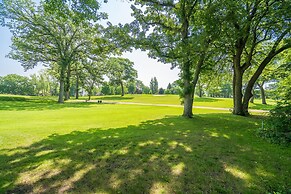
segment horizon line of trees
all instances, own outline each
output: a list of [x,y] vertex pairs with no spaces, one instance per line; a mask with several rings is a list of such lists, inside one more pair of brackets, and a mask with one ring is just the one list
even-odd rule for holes
[[[144,85],[142,81],[135,79],[124,83],[123,92],[122,91],[122,87],[117,83],[109,80],[100,82],[99,85],[94,85],[90,95],[86,89],[86,85],[81,84],[79,85],[78,94],[77,93],[76,85],[71,85],[69,96],[77,98],[81,95],[82,96],[89,95],[87,96],[104,95],[113,95],[136,94],[156,94],[179,95],[182,93],[182,89],[179,85],[179,80],[173,82],[168,84],[167,88],[158,88],[158,85],[153,89],[153,85],[158,84],[157,77],[155,77],[151,79],[150,86]],[[9,74],[5,76],[0,76],[0,94],[28,95],[33,96],[58,96],[59,87],[57,79],[51,75],[49,70],[41,70],[40,72],[33,74],[28,77],[15,74]],[[222,84],[216,84],[198,83],[198,87],[196,93],[197,97],[232,98],[232,92],[231,84],[226,83]],[[266,87],[257,86],[254,91],[254,97],[262,99],[262,104],[267,104],[266,98],[277,100],[284,98],[281,93],[280,89],[282,86],[283,80],[279,81],[280,80],[271,79],[263,83]],[[208,80],[209,82],[214,80]],[[263,93],[261,92],[263,87]]]

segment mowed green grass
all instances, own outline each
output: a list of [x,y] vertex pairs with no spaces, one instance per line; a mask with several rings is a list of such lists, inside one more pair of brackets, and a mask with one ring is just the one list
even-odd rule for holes
[[141,106],[135,105],[85,103],[72,102],[63,104],[56,104],[55,98],[47,98],[4,96],[0,96],[0,193],[148,193],[249,193],[288,192],[291,187],[291,180],[290,176],[291,168],[290,162],[291,149],[268,143],[256,136],[255,132],[261,125],[262,116],[244,117],[235,116],[227,112],[203,109],[194,109],[195,115],[193,119],[186,119],[180,116],[183,108],[175,107]]
[[[93,95],[92,100],[101,100],[111,102],[109,101],[128,102],[142,103],[161,104],[165,104],[180,105],[181,101],[178,95],[147,95],[143,94],[141,95],[126,95],[123,97],[117,95],[107,96],[94,96]],[[233,108],[233,102],[232,98],[211,98],[203,97],[201,98],[196,96],[194,102],[194,106],[204,106],[208,107],[227,108]],[[268,110],[272,109],[276,103],[275,101],[271,99],[267,99],[267,105],[265,105],[261,104],[261,99],[255,99],[254,103],[250,103],[249,106],[251,109]],[[87,97],[82,97],[79,99],[87,99]]]

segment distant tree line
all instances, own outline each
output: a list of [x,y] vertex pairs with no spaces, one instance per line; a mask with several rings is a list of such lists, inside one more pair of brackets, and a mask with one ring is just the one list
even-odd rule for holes
[[[69,90],[68,96],[78,98],[81,94],[81,96],[88,95],[90,100],[92,95],[119,95],[123,96],[125,94],[179,94],[180,88],[176,83],[170,84],[167,89],[160,88],[155,90],[146,85],[141,81],[132,76],[130,79],[124,78],[119,77],[117,78],[110,73],[111,78],[107,81],[104,80],[102,76],[97,78],[98,73],[96,74],[89,74],[87,68],[85,72],[78,74],[78,82],[76,77],[72,77],[71,82],[76,84],[71,84]],[[30,95],[33,96],[55,96],[59,95],[59,87],[58,80],[54,71],[47,69],[31,75],[28,77],[15,74],[11,74],[4,76],[0,77],[0,94]],[[134,73],[133,75],[136,76],[136,71],[132,69]],[[151,80],[156,80],[156,84],[158,83],[156,77]]]

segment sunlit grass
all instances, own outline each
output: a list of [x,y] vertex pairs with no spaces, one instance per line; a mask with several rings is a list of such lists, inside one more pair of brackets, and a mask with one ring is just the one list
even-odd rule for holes
[[[105,101],[115,101],[126,102],[145,103],[158,104],[162,104],[181,105],[181,100],[178,95],[149,95],[143,94],[141,95],[126,95],[123,97],[117,95],[105,96],[95,96],[91,98],[94,99],[99,99]],[[210,98],[204,97],[200,98],[196,96],[194,102],[194,106],[216,107],[219,108],[233,108],[233,99],[231,98]],[[272,109],[276,103],[276,101],[271,99],[267,99],[267,105],[265,105],[261,104],[261,99],[256,99],[255,98],[254,103],[250,103],[249,106],[251,109],[268,110]],[[86,99],[86,97],[82,97],[79,99]]]
[[183,108],[175,107],[162,107],[119,104],[75,103],[56,104],[54,99],[42,101],[36,97],[30,97],[29,100],[0,100],[0,193],[139,193],[258,193],[287,192],[291,187],[290,148],[282,147],[268,143],[257,137],[255,132],[260,126],[261,122],[260,117],[241,117],[232,115],[227,111],[223,111],[203,109],[194,109],[195,115],[193,119],[186,119],[180,116]]

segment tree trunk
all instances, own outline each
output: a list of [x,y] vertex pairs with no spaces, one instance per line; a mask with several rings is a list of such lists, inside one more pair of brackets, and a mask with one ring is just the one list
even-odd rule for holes
[[[193,82],[192,101],[193,101],[192,105],[193,107],[194,100],[194,96],[196,88],[196,86],[199,80],[199,76],[201,71],[202,65],[203,65],[206,54],[206,51],[203,51],[200,56],[199,59],[198,64],[196,66],[194,74],[194,78],[192,84]],[[207,45],[206,50],[208,46],[209,45]],[[200,92],[201,94],[201,89]]]
[[64,103],[64,97],[63,99],[64,93],[64,87],[65,71],[65,67],[63,66],[61,66],[60,81],[60,87],[59,94],[58,103]]
[[233,114],[238,115],[246,116],[245,115],[243,110],[243,106],[242,99],[243,98],[242,91],[242,81],[243,71],[238,67],[239,68],[234,68],[234,73],[233,90],[234,94],[233,97],[234,105]]
[[184,105],[183,116],[188,118],[192,118],[193,116],[192,108],[193,106],[193,86],[190,82],[191,80],[190,63],[191,62],[186,62],[183,67],[183,75],[184,87],[183,91],[184,97]]
[[121,80],[120,83],[122,92],[121,90],[121,96],[124,96],[124,89],[123,82]]
[[199,93],[199,97],[202,98],[202,88],[200,80],[198,83]]
[[254,86],[255,83],[259,77],[262,73],[267,64],[269,63],[274,56],[276,56],[275,52],[273,51],[271,51],[266,58],[262,61],[257,69],[249,81],[246,88],[244,97],[243,102],[243,109],[245,113],[248,113],[248,105],[249,101],[252,96],[251,91]]
[[69,100],[70,98],[70,79],[71,73],[70,64],[67,69],[66,83],[65,86],[65,100]]
[[254,92],[254,88],[253,86],[252,93],[252,97],[250,98],[250,102],[253,103],[254,103],[254,99],[255,97]]
[[79,78],[78,73],[77,71],[76,80],[76,93],[75,94],[77,100],[79,97]]
[[192,94],[186,94],[184,97],[184,107],[183,116],[188,118],[192,118],[193,116],[192,108],[193,106],[193,101]]
[[267,104],[266,101],[265,91],[263,85],[264,87],[264,82],[261,84],[258,83],[258,85],[260,89],[261,94],[262,104]]

